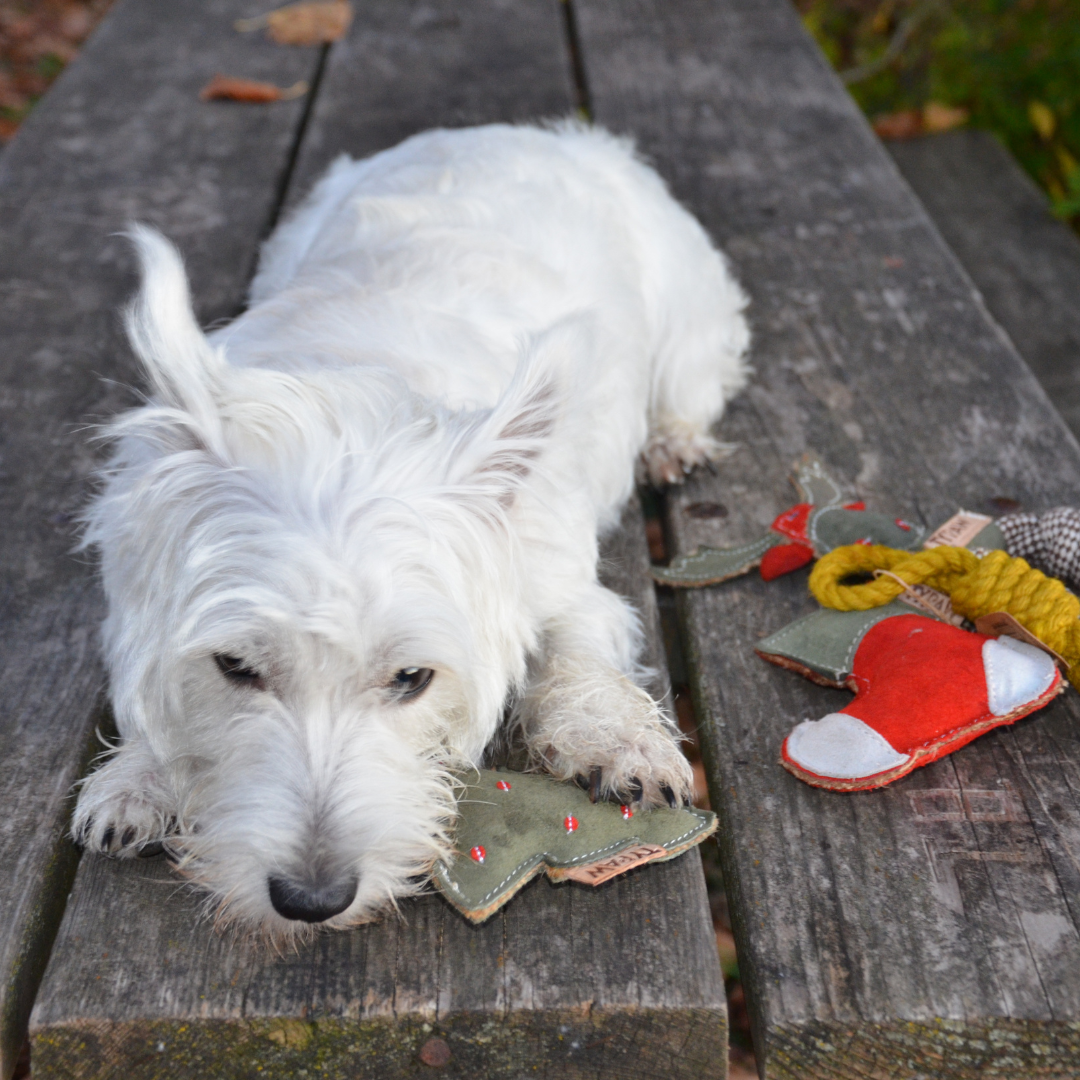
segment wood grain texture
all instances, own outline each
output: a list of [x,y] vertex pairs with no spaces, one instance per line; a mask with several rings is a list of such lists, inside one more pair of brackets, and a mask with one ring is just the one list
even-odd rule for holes
[[560,0],[371,0],[365,3],[348,38],[332,50],[287,200],[292,203],[304,195],[321,172],[342,152],[359,158],[392,146],[420,130],[436,127],[457,127],[494,122],[518,122],[563,116],[571,112],[574,98],[570,62],[565,48]]
[[[798,454],[812,449],[870,506],[936,525],[959,506],[982,511],[989,497],[1012,495],[1034,509],[1075,502],[1080,488],[1080,450],[1046,395],[983,309],[979,296],[783,0],[575,0],[594,113],[599,121],[637,136],[644,151],[727,251],[752,297],[754,379],[718,429],[739,447],[716,478],[698,476],[668,499],[669,551],[747,541],[794,500],[786,470]],[[721,811],[724,868],[760,1065],[766,1078],[958,1077],[1080,1076],[1080,711],[1073,691],[1030,719],[993,733],[882,791],[848,795],[812,790],[777,765],[781,740],[800,719],[824,715],[851,700],[760,661],[752,651],[755,640],[812,609],[804,572],[766,585],[755,576],[679,596],[685,651],[698,705],[713,806]],[[682,508],[699,501],[722,502],[728,517],[697,520]]]
[[[595,889],[536,881],[480,928],[471,926],[436,895],[403,904],[403,916],[347,933],[320,935],[312,945],[281,958],[215,934],[163,862],[124,864],[87,858],[80,869],[31,1022],[35,1080],[51,1077],[299,1077],[396,1078],[427,1074],[417,1051],[434,1032],[448,1041],[453,1057],[441,1075],[469,1077],[718,1077],[726,1075],[726,1006],[697,850],[677,860],[635,872]],[[368,154],[430,125],[521,119],[569,111],[572,97],[557,0],[409,3],[378,0],[359,8],[350,36],[331,50],[297,163],[291,203],[336,153]],[[649,661],[658,671],[655,692],[665,694],[667,682],[640,511],[635,505],[604,549],[605,579],[639,605],[649,630]]]
[[1046,198],[1008,152],[988,131],[964,130],[885,145],[896,164],[979,289],[993,317],[1005,329],[1073,432],[1080,437],[1080,239],[1065,223],[1053,217]]
[[240,0],[209,0],[194,7],[161,0],[130,0],[119,4],[0,157],[0,519],[0,673],[6,693],[0,728],[6,779],[0,799],[0,912],[0,1077],[9,1074],[75,865],[75,851],[64,841],[68,794],[89,756],[102,681],[95,639],[103,603],[87,558],[70,554],[76,537],[72,518],[85,499],[95,458],[84,426],[133,400],[121,385],[137,378],[119,329],[118,308],[134,288],[133,261],[118,232],[134,219],[156,224],[181,245],[193,271],[198,312],[206,321],[233,313],[241,300],[256,244],[274,208],[302,107],[299,103],[260,107],[206,105],[198,100],[198,88],[218,70],[287,83],[310,77],[319,56],[315,50],[283,51],[263,41],[234,34],[231,20],[245,10]]

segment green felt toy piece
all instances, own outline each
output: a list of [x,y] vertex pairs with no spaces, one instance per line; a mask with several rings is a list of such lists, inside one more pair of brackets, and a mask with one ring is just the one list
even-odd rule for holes
[[990,522],[969,542],[965,546],[975,551],[1007,550],[1007,544],[1004,532],[996,522]]
[[800,502],[822,507],[841,504],[844,498],[841,486],[828,472],[818,457],[811,452],[807,452],[794,463],[790,479],[796,489]]
[[[865,542],[913,551],[922,545],[927,533],[921,527],[881,514],[867,511],[859,504],[842,506],[842,489],[816,456],[807,453],[795,463],[791,479],[800,497],[799,503],[776,519],[766,535],[735,548],[722,549],[703,546],[688,555],[674,559],[669,567],[651,567],[653,578],[663,584],[684,588],[717,584],[743,574],[760,565],[767,580],[787,570],[768,567],[770,549],[781,547],[803,550],[802,560],[807,561],[850,543]],[[802,561],[796,556],[793,565],[801,565]]]
[[[658,583],[678,587],[698,587],[716,584],[743,575],[759,565],[766,552],[772,547],[790,542],[789,537],[771,530],[762,537],[734,548],[723,549],[701,546],[691,553],[674,559],[668,567],[650,567],[650,573]],[[842,500],[841,488],[814,454],[807,453],[794,463],[791,479],[801,502],[820,507],[839,505]]]
[[897,600],[880,607],[863,611],[844,611],[822,608],[790,624],[759,642],[754,649],[758,655],[772,663],[794,670],[817,683],[842,688],[851,676],[854,657],[863,638],[872,627],[888,618],[906,614],[927,615],[926,611]]
[[[813,454],[807,454],[794,464],[792,480],[802,501],[776,518],[767,534],[738,547],[722,549],[702,545],[689,554],[675,558],[668,567],[650,567],[650,573],[658,583],[679,588],[694,588],[717,584],[742,575],[761,565],[762,576],[769,581],[837,548],[854,543],[866,543],[915,552],[927,542],[928,532],[917,524],[863,509],[861,503],[842,505],[842,489]],[[964,519],[960,526],[970,529],[970,523],[979,519],[989,522],[970,540],[970,532],[961,533],[962,539],[940,539],[940,543],[959,543],[974,549],[992,550],[1006,548],[1006,538],[1000,526],[986,518],[961,512],[949,524]]]
[[646,810],[635,804],[625,807],[605,802],[592,803],[587,793],[578,787],[539,773],[519,773],[501,769],[480,771],[460,777],[467,786],[459,798],[455,856],[450,863],[437,863],[432,874],[434,883],[447,900],[473,923],[483,922],[535,876],[543,871],[553,880],[572,880],[596,886],[643,863],[672,859],[711,835],[718,825],[714,814],[694,808]]
[[905,550],[916,550],[921,547],[927,534],[922,527],[874,512],[850,509],[842,506],[831,506],[813,510],[808,517],[807,536],[814,549],[815,556],[819,557],[839,547],[858,542],[865,542]]
[[782,535],[772,533],[736,548],[722,549],[705,546],[698,547],[690,554],[675,558],[668,567],[650,566],[650,575],[660,584],[683,588],[718,584],[747,573],[759,565],[765,553],[771,548],[789,542]]

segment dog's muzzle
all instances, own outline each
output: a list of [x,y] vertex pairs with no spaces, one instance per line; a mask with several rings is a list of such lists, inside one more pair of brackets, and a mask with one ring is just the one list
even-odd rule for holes
[[279,877],[269,877],[268,882],[270,900],[275,910],[286,919],[311,923],[324,922],[348,908],[355,898],[359,880],[355,877],[326,884],[304,884]]

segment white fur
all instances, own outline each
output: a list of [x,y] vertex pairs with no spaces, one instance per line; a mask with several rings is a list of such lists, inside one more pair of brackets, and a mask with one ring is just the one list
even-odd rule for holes
[[[298,211],[267,241],[246,314],[208,336],[196,325],[178,253],[155,232],[134,228],[144,286],[128,317],[129,334],[153,388],[150,402],[114,422],[115,453],[88,518],[87,542],[99,547],[109,607],[103,638],[122,745],[82,787],[73,831],[93,848],[126,855],[169,832],[182,867],[217,899],[220,916],[285,938],[307,925],[278,915],[268,896],[268,876],[312,883],[358,876],[357,896],[329,925],[363,922],[409,891],[447,847],[454,793],[447,769],[477,765],[512,706],[535,761],[568,778],[602,766],[605,791],[625,792],[636,778],[649,804],[689,793],[690,776],[669,722],[639,686],[640,627],[634,610],[596,581],[597,536],[616,522],[644,448],[654,481],[669,482],[720,451],[707,430],[745,378],[745,299],[703,231],[624,142],[598,130],[565,125],[428,132],[363,162],[339,158]],[[397,672],[413,666],[436,671],[428,690],[403,701],[392,687]],[[240,657],[263,681],[238,685],[219,671],[214,654]]]

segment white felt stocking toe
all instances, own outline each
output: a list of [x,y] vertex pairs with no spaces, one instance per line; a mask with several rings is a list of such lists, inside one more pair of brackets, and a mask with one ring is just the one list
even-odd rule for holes
[[1005,716],[1019,707],[1040,697],[1050,686],[1055,674],[1054,660],[1043,650],[1008,637],[987,640],[983,645],[982,654],[986,678],[989,707],[994,716]]
[[786,740],[786,755],[800,767],[819,776],[843,779],[852,779],[871,776],[906,763],[908,757],[894,749],[882,735],[856,717],[843,713],[832,713],[816,721],[807,720],[795,727]]

